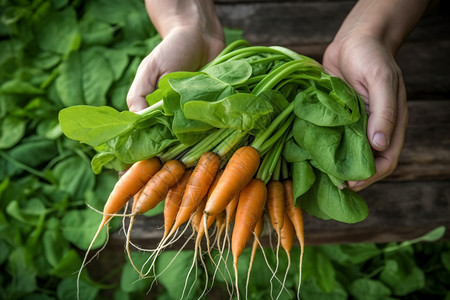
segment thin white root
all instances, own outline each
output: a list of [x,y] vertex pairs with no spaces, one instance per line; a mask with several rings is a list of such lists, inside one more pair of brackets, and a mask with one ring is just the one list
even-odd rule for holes
[[[288,265],[287,265],[284,277],[281,288],[280,289],[279,293],[276,299],[279,299],[280,295],[281,296],[283,289],[285,286],[285,284],[287,277],[289,269],[290,269],[291,259],[289,252],[286,251],[286,253],[288,260]],[[290,294],[288,290],[286,288],[286,291]]]
[[135,218],[135,216],[130,217],[130,221],[127,234],[126,237],[126,244],[125,246],[127,255],[132,266],[138,273],[141,278],[145,278],[145,276],[136,266],[131,256],[131,252],[129,247],[130,243],[131,230],[134,224]]
[[[94,258],[98,256],[101,251],[105,248],[109,240],[109,226],[108,228],[109,223],[112,218],[109,218],[109,219],[105,221],[103,219],[99,226],[88,248],[87,249],[81,265],[77,275],[77,299],[79,300],[80,292],[80,282],[82,270],[83,270],[85,266],[89,264]],[[91,249],[100,234],[102,230],[106,225],[106,227],[107,235],[106,240],[103,246],[88,260],[87,259]]]

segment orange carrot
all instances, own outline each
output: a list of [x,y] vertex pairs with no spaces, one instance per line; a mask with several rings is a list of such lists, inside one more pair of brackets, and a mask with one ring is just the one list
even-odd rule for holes
[[[260,243],[259,244],[259,239],[262,232],[264,228],[264,217],[262,216],[257,223],[253,231],[254,240],[253,241],[252,248],[249,265],[248,268],[247,278],[246,287],[246,296],[248,291],[248,286],[251,272],[254,261],[255,255],[256,257],[256,252]],[[247,295],[246,298],[248,298]]]
[[226,207],[226,223],[229,224],[234,221],[236,211],[237,203],[238,205],[239,196],[237,196],[233,198]]
[[286,252],[286,253],[290,253],[291,249],[292,249],[293,243],[294,229],[293,224],[288,216],[286,215],[283,227],[281,229],[280,233],[280,237],[281,245]]
[[144,213],[153,208],[163,200],[166,196],[170,188],[174,186],[183,176],[185,172],[185,167],[180,161],[176,160],[170,160],[164,164],[162,168],[149,180],[143,189],[141,194],[136,203],[133,213],[135,215]]
[[237,270],[238,260],[248,242],[257,223],[261,219],[267,198],[267,189],[265,183],[259,179],[254,178],[240,191],[239,199],[236,211],[234,226],[232,236],[232,243],[233,265],[235,273],[235,284],[238,292],[237,294],[239,300],[238,278],[238,274]]
[[82,269],[84,268],[89,252],[100,233],[103,228],[114,215],[121,210],[130,199],[132,197],[142,189],[142,188],[154,174],[160,170],[161,166],[161,163],[157,156],[149,159],[136,162],[123,174],[115,185],[112,192],[111,192],[103,209],[103,217],[95,234],[86,252],[77,277],[77,297],[79,294],[79,281]]
[[272,225],[277,235],[276,258],[276,264],[275,268],[274,273],[270,281],[272,281],[278,269],[279,263],[279,252],[281,240],[281,232],[283,225],[284,221],[285,209],[285,193],[283,183],[278,180],[272,180],[267,184],[268,193],[268,197],[266,205],[268,210]]
[[250,182],[259,167],[260,159],[258,151],[254,148],[250,146],[244,146],[235,151],[225,167],[224,172],[216,187],[211,195],[208,199],[205,209],[205,215],[216,215],[226,208],[226,207],[231,200],[238,195],[241,190]]
[[215,177],[220,164],[220,159],[218,155],[212,152],[205,152],[200,158],[189,179],[183,196],[182,201],[173,226],[168,236],[172,235],[179,226],[188,221],[200,202],[207,193],[209,188]]
[[164,213],[163,211],[164,218],[164,231],[163,240],[167,236],[175,219],[177,213],[179,209],[183,194],[187,183],[192,173],[192,170],[186,170],[182,178],[176,185],[171,188],[167,194],[164,205]]
[[168,160],[163,166],[146,184],[139,192],[133,204],[133,209],[126,238],[126,250],[131,264],[136,271],[144,278],[144,274],[135,266],[131,257],[131,253],[129,248],[131,231],[135,220],[136,215],[144,213],[158,205],[166,196],[168,192],[183,176],[185,172],[185,167],[179,160]]
[[303,215],[302,210],[294,205],[293,184],[292,180],[286,180],[282,183],[284,183],[286,199],[285,206],[286,206],[285,210],[289,218],[293,225],[298,240],[300,244],[300,252],[299,273],[299,277],[297,294],[297,298],[299,299],[302,273],[302,264],[305,247],[304,232],[304,228]]
[[271,180],[267,185],[268,194],[267,203],[267,207],[273,227],[279,238],[283,223],[285,207],[285,193],[283,183],[277,180]]
[[218,249],[220,249],[220,240],[226,228],[226,211],[223,211],[217,215],[215,219],[216,223],[216,233],[215,240],[212,245],[216,244]]
[[115,185],[103,209],[104,217],[102,223],[103,225],[114,214],[121,210],[130,199],[146,184],[153,175],[161,169],[161,161],[155,157],[149,159],[136,162],[125,172]]
[[290,268],[291,261],[291,257],[290,254],[293,244],[294,232],[294,228],[292,223],[290,219],[287,214],[284,218],[284,224],[282,228],[281,229],[280,236],[279,238],[281,242],[281,245],[285,251],[288,261],[285,274],[280,291],[277,297],[277,299],[278,299],[282,292],[286,281],[288,272]]
[[300,244],[301,250],[303,252],[305,244],[304,237],[304,231],[303,214],[301,208],[295,206],[293,196],[293,184],[292,180],[285,180],[283,184],[285,188],[285,210],[290,219],[293,224],[295,231],[297,237]]
[[199,204],[194,212],[192,216],[191,223],[191,225],[196,232],[199,232],[201,227],[202,229],[203,227],[203,222],[202,224],[203,216],[203,211],[206,204],[206,197],[204,197]]

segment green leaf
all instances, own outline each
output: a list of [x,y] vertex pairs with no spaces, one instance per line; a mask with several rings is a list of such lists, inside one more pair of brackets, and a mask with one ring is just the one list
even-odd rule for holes
[[89,48],[85,50],[77,52],[71,52],[65,61],[61,64],[60,74],[56,80],[56,90],[62,102],[66,107],[83,104],[99,106],[107,104],[106,95],[114,80],[114,73],[110,66],[110,62],[104,57],[98,49],[94,48]]
[[2,239],[0,239],[0,265],[3,265],[7,260],[9,256],[12,249],[11,248],[8,244],[7,242]]
[[[42,237],[42,241],[44,249],[45,256],[49,264],[53,267],[58,266],[63,258],[67,253],[69,251],[70,247],[69,243],[65,240],[60,230],[56,229],[48,229],[43,233]],[[58,223],[60,222],[56,219],[53,219]]]
[[100,145],[132,129],[140,116],[134,113],[127,111],[120,112],[111,107],[105,106],[98,107],[82,105],[78,105],[62,109],[59,113],[59,120],[63,133],[70,138],[95,147]]
[[259,129],[266,128],[270,119],[270,115],[272,111],[272,106],[267,102],[252,94],[244,93],[238,93],[214,102],[204,101],[190,101],[185,104],[183,111],[186,118],[201,121],[217,128],[231,128],[243,131],[249,131],[253,129]]
[[6,116],[2,121],[0,127],[0,149],[7,149],[12,147],[18,143],[22,139],[25,134],[25,132],[27,121],[26,119],[19,118],[12,116]]
[[356,244],[339,244],[325,245],[320,247],[321,251],[322,251],[331,259],[342,265],[355,265],[363,263],[368,261],[376,256],[380,255],[381,251],[374,243],[358,243]]
[[75,276],[64,279],[58,284],[56,292],[58,299],[71,300],[76,300],[80,299],[89,300],[95,300],[99,291],[98,287],[95,286],[84,281],[80,281],[79,292],[79,297],[77,297],[77,284]]
[[[85,209],[83,210],[71,210],[66,213],[62,219],[61,228],[64,238],[69,241],[82,250],[87,250],[93,238],[102,219],[102,215],[89,209]],[[105,227],[99,235],[97,239],[94,243],[92,249],[96,249],[105,243],[106,239],[106,232],[107,228]]]
[[114,144],[114,152],[117,158],[126,163],[132,163],[155,156],[171,145],[172,145],[178,141],[174,136],[170,128],[163,124],[157,124],[146,128],[132,131],[119,137]]
[[396,252],[396,255],[387,260],[383,270],[380,274],[380,278],[382,282],[391,288],[394,295],[400,296],[404,296],[415,291],[422,289],[425,285],[425,273],[416,265],[413,257],[404,251],[400,252]]
[[95,182],[95,176],[92,172],[89,162],[85,160],[78,156],[73,156],[65,159],[56,165],[53,170],[53,174],[57,180],[60,189],[68,193],[75,199],[84,199],[84,195],[86,191],[93,189]]
[[315,163],[319,165],[322,170],[331,175],[344,180],[361,180],[366,179],[375,173],[375,166],[372,151],[367,139],[365,130],[363,130],[362,121],[346,126],[332,127],[324,127],[318,126],[299,118],[295,118],[293,130],[294,138],[299,145],[308,151]]
[[[173,251],[165,251],[158,256],[156,264],[156,273],[157,271],[159,281],[167,290],[170,296],[174,299],[181,299],[184,290],[184,295],[185,299],[190,299],[196,295],[200,291],[201,285],[201,281],[196,277],[200,276],[199,271],[201,270],[191,272],[188,278],[188,272],[193,262],[193,256],[194,252],[191,250],[186,250],[181,252]],[[169,267],[165,273],[161,272],[167,267]],[[192,290],[189,296],[188,293],[191,288]],[[173,274],[178,274],[178,276],[173,276]],[[186,284],[184,283],[186,278]],[[180,283],[180,278],[182,279]],[[195,268],[194,264],[193,268]]]
[[170,85],[180,96],[180,104],[181,110],[184,110],[184,106],[187,102],[196,100],[209,101],[217,101],[236,93],[232,86],[203,73],[194,73],[195,76],[184,78],[173,78],[167,79]]
[[333,290],[330,292],[325,292],[319,287],[315,281],[306,281],[302,283],[300,294],[300,298],[303,299],[326,300],[345,300],[349,299],[348,295],[344,287],[337,282],[336,283]]
[[441,255],[441,259],[442,263],[446,270],[450,272],[450,249],[449,251],[443,252]]
[[368,209],[367,204],[363,198],[351,190],[347,189],[339,189],[332,183],[327,175],[321,172],[315,171],[316,180],[312,187],[304,194],[297,199],[297,204],[311,214],[317,217],[326,219],[330,218],[341,222],[350,223],[356,223],[365,219],[368,215]]
[[361,278],[353,281],[349,288],[350,293],[358,300],[381,300],[394,299],[389,297],[391,293],[390,289],[381,282],[371,279]]
[[[295,99],[295,106],[294,111],[297,116],[309,122],[319,126],[340,126],[350,124],[358,120],[360,114],[359,110],[354,111],[345,106],[341,106],[339,102],[332,98],[329,94],[317,89],[312,91],[302,92],[298,93]],[[358,109],[357,103],[358,99],[355,96],[356,108]]]
[[32,292],[37,288],[37,284],[36,271],[33,262],[32,254],[26,248],[22,247],[18,247],[12,251],[9,257],[7,267],[6,269],[11,276],[12,280],[9,287],[10,288],[11,298],[15,298],[19,299],[20,297]]
[[335,270],[330,260],[322,253],[314,248],[310,247],[305,249],[304,259],[303,264],[303,276],[304,280],[314,280],[322,292],[328,293],[332,292],[335,287],[337,283],[335,276],[336,275]]
[[250,64],[245,61],[236,61],[230,60],[219,64],[210,66],[202,70],[202,71],[219,80],[227,84],[232,85],[237,85],[245,83],[252,74],[252,68]]
[[292,177],[293,181],[294,199],[298,198],[309,190],[314,183],[316,179],[313,169],[308,161],[301,161],[292,163]]
[[15,78],[15,79],[4,82],[0,87],[0,92],[3,94],[27,95],[39,95],[43,94],[43,90],[34,86],[34,85],[29,82],[24,81],[20,79]]
[[54,11],[46,18],[41,21],[38,27],[37,37],[36,41],[41,49],[59,53],[62,54],[67,54],[70,50],[75,48],[79,42],[79,36],[76,12],[73,7],[69,7],[59,12]]
[[5,211],[11,216],[22,223],[32,225],[36,225],[39,219],[40,215],[45,214],[49,211],[48,210],[39,198],[32,198],[27,201],[19,204],[19,201],[15,200],[10,201]]
[[297,144],[293,138],[288,138],[285,142],[283,149],[283,156],[286,160],[286,161],[291,163],[302,162],[311,159],[311,157],[307,151],[303,148],[302,148]]
[[81,265],[82,261],[79,255],[75,249],[70,249],[69,251],[65,251],[60,260],[54,265],[53,269],[50,270],[49,274],[61,278],[65,278],[72,277],[74,273],[78,271],[79,266]]
[[[139,292],[143,292],[147,291],[151,283],[152,278],[151,277],[144,279],[140,278],[140,275],[136,271],[129,260],[127,259],[122,271],[120,279],[120,286],[121,290],[127,293]],[[133,251],[135,252],[131,252],[131,258],[135,266],[139,269],[141,269],[149,258],[149,254],[144,252],[137,252]]]

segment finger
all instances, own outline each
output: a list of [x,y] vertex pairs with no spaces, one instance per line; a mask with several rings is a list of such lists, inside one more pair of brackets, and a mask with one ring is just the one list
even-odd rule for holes
[[157,75],[153,66],[152,53],[142,61],[137,70],[136,75],[131,85],[126,98],[127,104],[130,111],[136,112],[148,107],[148,105],[145,99],[146,96],[155,90],[155,85]]
[[400,77],[397,72],[391,72],[387,71],[382,75],[373,77],[370,82],[366,79],[368,83],[369,109],[369,113],[367,133],[372,148],[378,151],[383,151],[389,148],[389,146],[396,122],[398,110],[398,100],[400,87],[398,86],[403,84]]
[[366,180],[360,181],[354,181],[348,182],[348,185],[352,190],[357,191],[361,190],[378,181],[392,174],[395,169],[396,168],[403,148],[406,131],[408,120],[408,111],[406,99],[406,91],[401,80],[398,95],[398,112],[394,130],[391,137],[391,142],[387,150],[375,153],[374,161],[375,160],[376,173]]

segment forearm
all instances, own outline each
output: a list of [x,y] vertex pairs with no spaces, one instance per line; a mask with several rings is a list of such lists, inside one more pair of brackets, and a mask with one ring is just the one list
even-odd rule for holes
[[425,0],[359,0],[349,14],[339,30],[335,39],[340,40],[346,39],[349,36],[373,36],[381,41],[395,54],[406,38],[430,6],[435,1]]
[[159,33],[163,38],[169,34],[174,28],[186,27],[193,28],[201,31],[206,35],[216,38],[221,39],[223,34],[222,27],[216,13],[213,0],[146,0],[146,6],[148,14],[153,24]]

